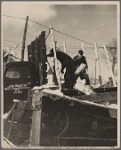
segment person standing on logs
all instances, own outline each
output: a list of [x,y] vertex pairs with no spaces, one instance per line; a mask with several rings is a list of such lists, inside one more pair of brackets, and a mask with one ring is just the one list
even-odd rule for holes
[[84,84],[89,85],[90,85],[90,82],[88,74],[87,75],[86,70],[88,67],[87,62],[85,56],[83,56],[83,50],[79,50],[78,52],[78,56],[77,54],[73,59],[75,67],[75,79],[76,81],[79,76],[81,80],[85,79],[86,81],[86,83]]
[[[57,59],[61,62],[62,68],[61,69],[61,73],[64,73],[64,69],[66,68],[66,71],[64,75],[65,84],[65,88],[73,88],[74,84],[74,64],[73,60],[70,56],[63,52],[59,50],[56,50],[56,55]],[[54,55],[53,48],[52,48],[47,56],[48,57],[53,57]]]

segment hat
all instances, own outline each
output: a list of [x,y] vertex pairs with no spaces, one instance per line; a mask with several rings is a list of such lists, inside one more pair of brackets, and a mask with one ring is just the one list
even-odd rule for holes
[[79,50],[78,53],[81,55],[83,55],[83,50]]

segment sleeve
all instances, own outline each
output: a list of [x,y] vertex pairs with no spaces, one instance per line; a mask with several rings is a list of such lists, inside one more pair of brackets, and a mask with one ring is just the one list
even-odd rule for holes
[[73,60],[75,65],[79,65],[80,63],[80,57],[78,55],[74,57]]
[[88,67],[88,65],[85,57],[83,56],[84,61],[82,62],[87,65],[87,69]]
[[73,59],[73,61],[76,61],[77,60],[77,56],[76,55]]

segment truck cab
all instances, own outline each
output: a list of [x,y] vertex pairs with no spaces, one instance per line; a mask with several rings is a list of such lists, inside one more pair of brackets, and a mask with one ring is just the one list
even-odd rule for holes
[[35,67],[34,63],[30,62],[11,62],[6,65],[6,68],[4,72],[4,113],[9,111],[13,103],[13,99],[26,100],[27,98],[27,94],[29,89],[30,89],[34,86],[39,85],[39,76],[38,71]]

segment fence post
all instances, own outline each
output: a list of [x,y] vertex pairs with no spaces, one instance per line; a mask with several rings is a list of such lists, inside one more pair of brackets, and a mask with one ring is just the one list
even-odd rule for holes
[[32,104],[35,104],[31,107],[33,107],[32,120],[32,124],[30,134],[30,146],[37,146],[37,147],[41,145],[41,138],[42,132],[41,134],[42,128],[42,121],[41,123],[42,117],[42,90],[36,90],[36,89],[31,93],[32,95]]
[[52,26],[50,24],[50,30],[52,41],[53,50],[54,54],[54,60],[53,58],[54,64],[53,68],[54,66],[53,70],[54,68],[54,79],[57,85],[58,82],[59,88],[60,90],[61,88],[61,86],[59,73],[57,60],[56,53],[56,45],[57,41],[54,41],[54,35]]
[[96,58],[95,60],[95,86],[96,84]]
[[113,82],[114,87],[116,87],[116,85],[113,73],[110,62],[108,52],[106,47],[104,43],[103,46],[106,54],[107,60],[111,74],[111,75]]
[[26,21],[24,32],[22,45],[21,58],[22,61],[24,61],[24,56],[25,44],[27,31],[28,24],[29,16],[27,16]]
[[[98,44],[94,43],[95,47],[95,52],[96,58],[95,62],[96,60],[95,65],[98,64],[99,77],[100,86],[102,86],[102,81],[101,74],[101,70],[99,58],[98,53],[97,45]],[[95,73],[96,71],[96,66],[95,68]]]
[[82,49],[84,53],[84,56],[86,56],[85,51],[84,43],[82,43]]
[[66,45],[67,44],[63,43],[64,48],[64,52],[67,53]]

